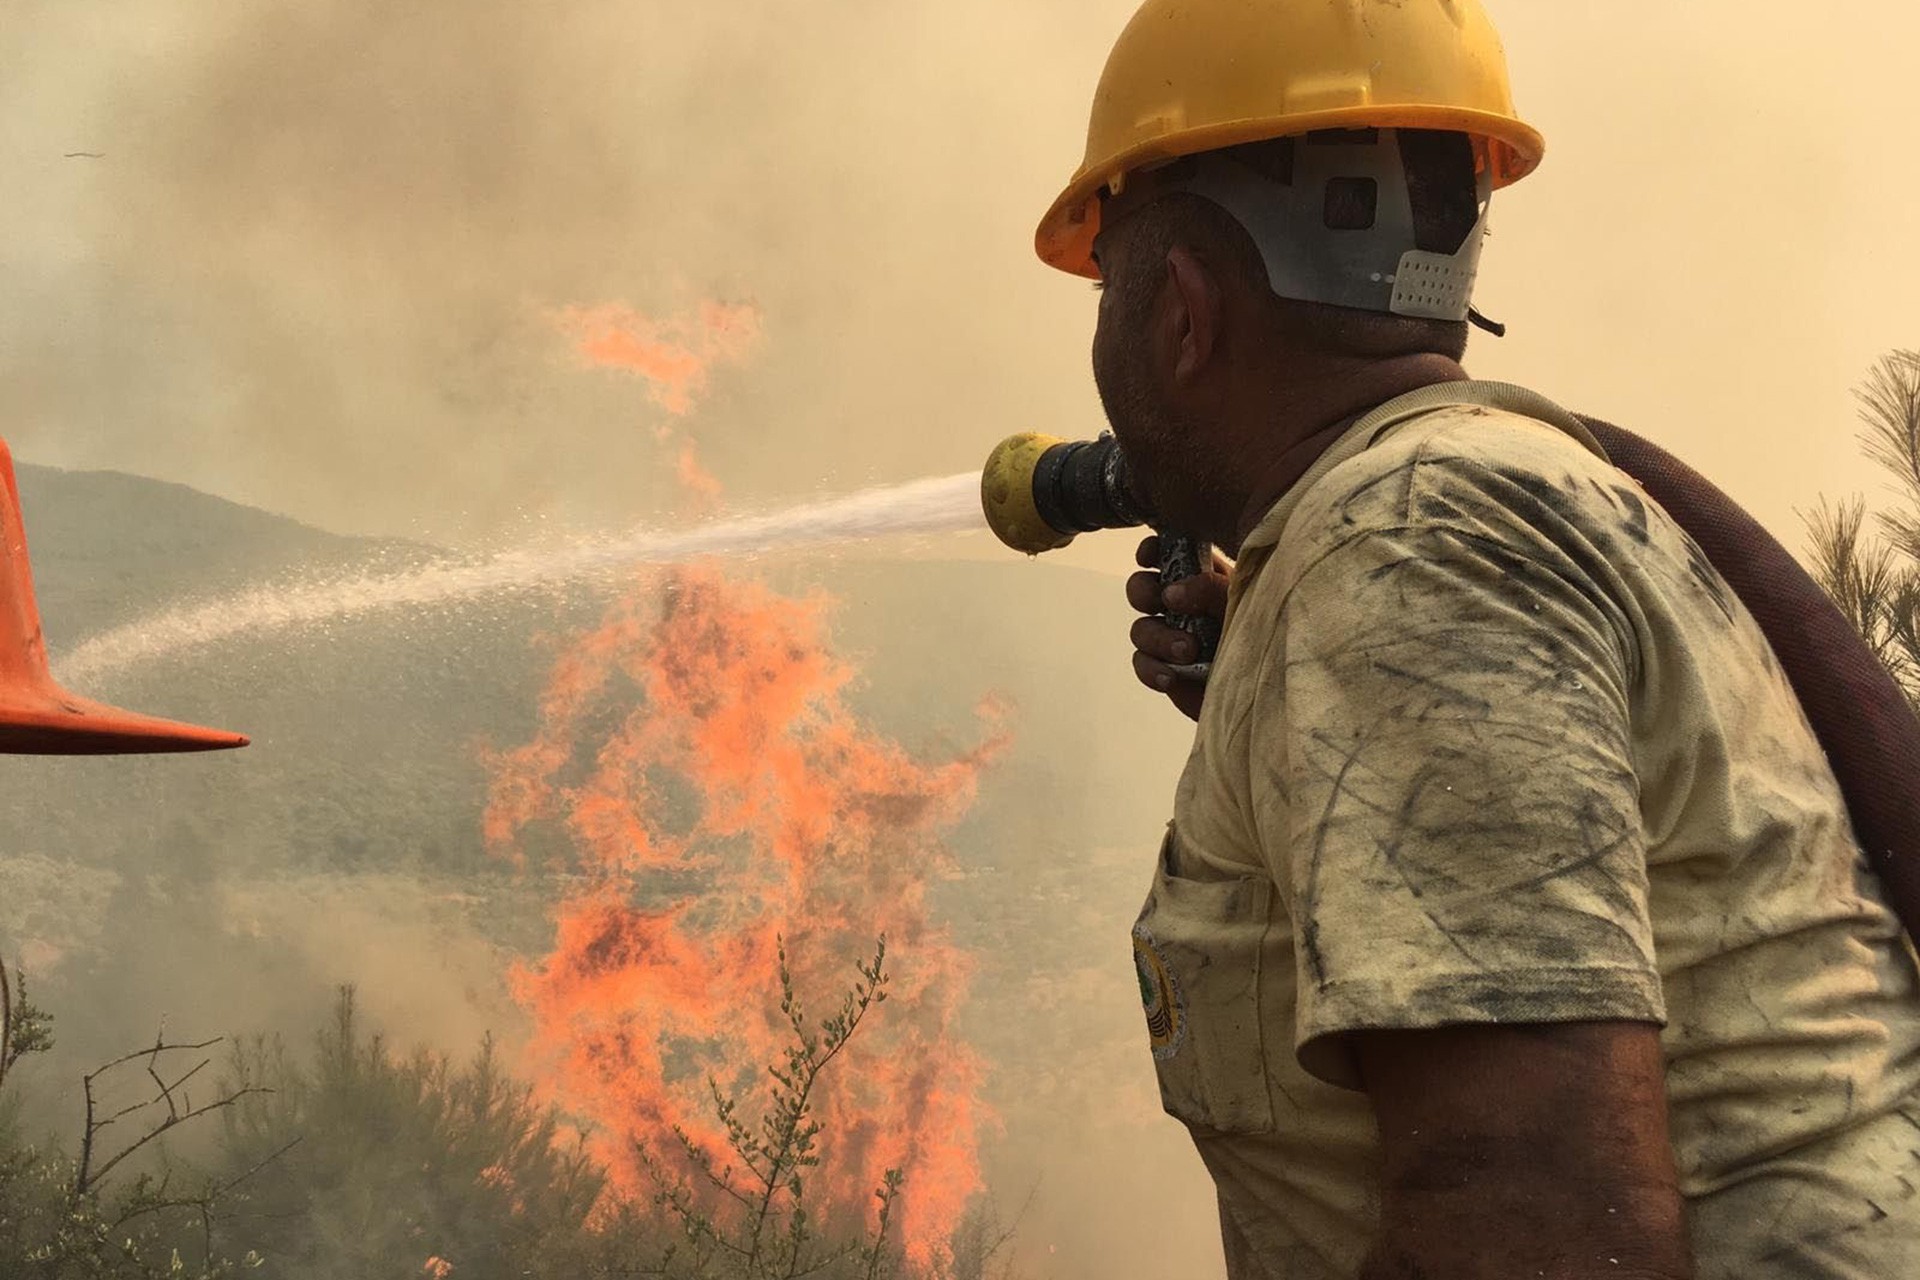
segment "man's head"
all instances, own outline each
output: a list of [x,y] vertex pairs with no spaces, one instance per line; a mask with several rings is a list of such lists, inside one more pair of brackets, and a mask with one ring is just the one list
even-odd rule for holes
[[[1379,373],[1420,359],[1432,369],[1456,368],[1466,344],[1466,322],[1282,297],[1275,282],[1305,294],[1314,279],[1335,279],[1322,290],[1352,299],[1354,288],[1337,284],[1342,271],[1351,280],[1369,259],[1349,252],[1346,235],[1373,232],[1382,194],[1357,182],[1318,181],[1302,196],[1325,225],[1297,238],[1281,235],[1287,224],[1250,205],[1263,188],[1239,180],[1238,169],[1255,170],[1270,184],[1294,179],[1293,139],[1245,146],[1130,176],[1123,196],[1105,200],[1095,254],[1104,287],[1093,349],[1095,378],[1112,427],[1139,473],[1146,497],[1166,525],[1226,540],[1224,524],[1238,519],[1247,500],[1249,462],[1277,455],[1327,423],[1316,418],[1359,411]],[[1399,146],[1406,170],[1400,209],[1411,208],[1409,260],[1467,260],[1469,275],[1484,208],[1469,145],[1456,135],[1407,135]],[[1407,294],[1381,273],[1362,273],[1358,292],[1366,297],[1369,274],[1382,306]],[[1233,165],[1228,187],[1196,170],[1223,160]],[[1263,246],[1241,219],[1261,227]]]

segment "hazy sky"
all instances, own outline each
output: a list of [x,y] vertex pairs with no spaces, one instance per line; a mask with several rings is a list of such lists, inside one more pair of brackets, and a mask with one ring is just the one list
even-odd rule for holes
[[[1032,225],[1078,160],[1093,81],[1134,0],[674,4],[595,0],[557,7],[439,0],[12,0],[0,37],[0,428],[26,460],[155,474],[340,529],[457,537],[511,535],[530,517],[627,522],[668,509],[673,457],[653,431],[666,415],[629,377],[581,367],[554,317],[563,307],[621,303],[664,318],[711,298],[758,305],[763,334],[750,360],[721,370],[686,425],[735,503],[968,468],[1011,429],[1085,433],[1102,425],[1086,359],[1094,296],[1031,257]],[[1513,336],[1478,340],[1471,365],[1658,436],[1797,541],[1796,503],[1879,482],[1856,455],[1849,388],[1881,350],[1919,343],[1920,260],[1908,243],[1920,178],[1900,157],[1920,12],[1885,0],[1806,7],[1775,0],[1495,0],[1522,110],[1550,139],[1544,168],[1500,200],[1479,301]]]

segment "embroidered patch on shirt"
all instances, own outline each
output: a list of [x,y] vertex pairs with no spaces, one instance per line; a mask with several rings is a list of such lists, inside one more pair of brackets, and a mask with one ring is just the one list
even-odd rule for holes
[[1185,1003],[1178,982],[1159,954],[1151,931],[1143,924],[1136,924],[1132,932],[1134,958],[1153,1056],[1156,1061],[1164,1061],[1177,1054],[1186,1040],[1187,1026]]

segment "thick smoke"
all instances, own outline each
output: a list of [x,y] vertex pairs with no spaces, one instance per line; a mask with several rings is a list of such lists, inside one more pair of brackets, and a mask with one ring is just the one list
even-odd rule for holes
[[[338,532],[518,544],[533,525],[616,529],[697,515],[686,494],[712,480],[741,508],[967,469],[1015,428],[1084,435],[1100,426],[1085,357],[1092,298],[1030,260],[1031,227],[1076,159],[1100,59],[1136,0],[676,4],[597,0],[557,7],[448,0],[13,0],[0,34],[0,429],[25,460],[174,479]],[[1817,26],[1737,0],[1551,7],[1496,0],[1522,110],[1549,134],[1547,166],[1500,202],[1480,300],[1515,336],[1476,344],[1473,365],[1661,438],[1797,543],[1796,506],[1867,483],[1852,449],[1848,387],[1882,349],[1914,343],[1906,301],[1920,283],[1907,225],[1920,183],[1873,122],[1904,119],[1920,13],[1887,4],[1827,6]],[[172,655],[125,691],[156,709],[257,730],[256,746],[230,762],[6,762],[0,804],[0,936],[32,940],[23,959],[62,1003],[57,1079],[154,1031],[306,1030],[334,982],[359,982],[365,1011],[396,1039],[465,1052],[482,1030],[526,1034],[503,976],[513,955],[545,954],[500,883],[479,883],[457,856],[478,815],[424,810],[482,785],[477,741],[527,742],[536,685],[489,683],[496,671],[546,669],[526,630],[572,631],[598,609],[315,627],[284,649],[231,637],[193,663]],[[834,641],[868,671],[866,716],[925,752],[944,713],[964,719],[995,664],[1055,689],[1051,722],[1025,717],[1014,756],[981,784],[978,825],[954,836],[972,860],[945,905],[979,964],[967,1021],[1008,1127],[982,1154],[1009,1215],[1039,1186],[1021,1235],[1040,1275],[1200,1274],[1213,1255],[1206,1180],[1154,1097],[1124,945],[1184,728],[1130,687],[1118,595],[1101,616],[1078,578],[1000,560],[890,573],[842,561],[760,568],[845,590],[847,627]],[[171,586],[251,586],[243,565],[126,564],[142,527],[90,581],[100,593],[172,605]],[[665,383],[582,369],[580,344],[598,337],[666,351]],[[1127,568],[1122,539],[1088,539],[1068,557]],[[418,802],[418,827],[388,830],[372,819]],[[700,356],[705,380],[674,372],[673,350]]]
[[[1001,420],[1087,417],[1073,352],[1047,382],[1007,377],[1033,339],[985,305],[1034,270],[1021,250],[1034,206],[1075,144],[1078,85],[1032,95],[1004,78],[1066,14],[967,14],[864,0],[827,6],[580,3],[559,19],[538,6],[368,0],[213,7],[133,0],[94,22],[58,5],[8,17],[8,41],[34,47],[33,64],[0,91],[16,191],[0,306],[7,432],[24,457],[66,465],[110,466],[178,480],[346,531],[457,536],[512,532],[537,515],[598,523],[646,514],[673,492],[675,463],[622,387],[577,376],[569,342],[550,325],[554,307],[623,304],[665,317],[710,296],[759,306],[772,342],[752,382],[720,377],[702,427],[714,468],[737,497],[851,486],[968,466]],[[1051,105],[1055,148],[1022,164],[1008,142],[1032,147],[1035,107]],[[1082,300],[1057,289],[1040,331],[1073,334]]]
[[[1087,299],[1031,262],[1025,248],[1038,214],[1078,157],[1090,87],[1133,0],[967,5],[581,3],[566,7],[374,0],[207,5],[155,0],[86,5],[33,0],[10,6],[1,45],[0,422],[25,458],[65,465],[110,466],[179,480],[339,529],[451,537],[514,532],[537,516],[595,523],[651,511],[674,471],[618,389],[575,379],[543,315],[553,305],[623,303],[664,315],[703,295],[759,303],[770,340],[754,379],[722,379],[702,429],[713,471],[741,499],[961,469],[1009,425],[1085,431],[1098,421],[1084,370]],[[1900,318],[1915,275],[1901,218],[1920,181],[1863,122],[1897,118],[1918,15],[1895,7],[1842,5],[1823,15],[1820,37],[1733,0],[1675,6],[1640,0],[1574,13],[1496,0],[1522,107],[1550,136],[1547,167],[1500,203],[1482,303],[1515,327],[1511,340],[1481,343],[1480,366],[1662,435],[1791,534],[1808,476],[1838,490],[1868,474],[1836,440],[1851,429],[1845,390],[1878,352],[1909,338]]]

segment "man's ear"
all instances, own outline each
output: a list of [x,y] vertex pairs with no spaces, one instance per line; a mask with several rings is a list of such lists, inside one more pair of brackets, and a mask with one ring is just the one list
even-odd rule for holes
[[1223,317],[1223,297],[1218,281],[1210,269],[1184,245],[1175,245],[1167,254],[1168,283],[1165,340],[1171,344],[1171,369],[1176,384],[1190,384],[1209,368],[1217,352]]

